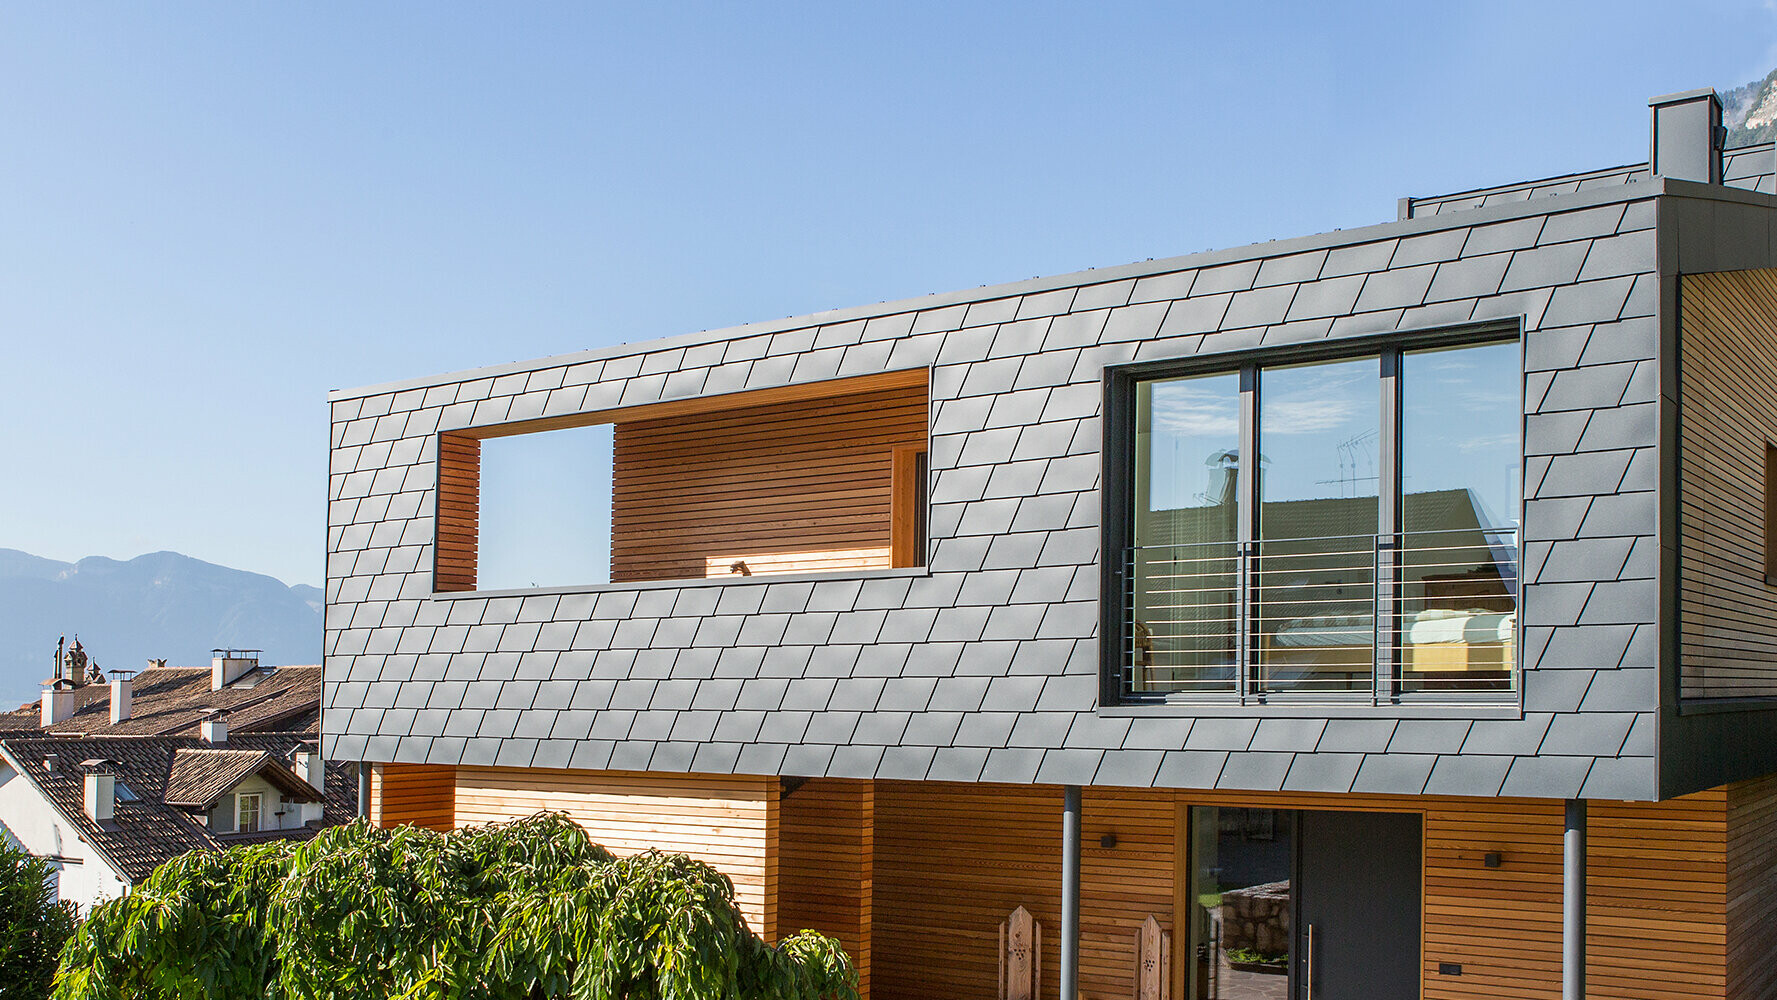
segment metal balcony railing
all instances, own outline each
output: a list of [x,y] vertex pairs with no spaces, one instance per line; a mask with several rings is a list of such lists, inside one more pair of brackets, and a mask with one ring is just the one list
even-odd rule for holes
[[1301,696],[1388,703],[1407,697],[1464,699],[1513,691],[1517,677],[1518,540],[1514,529],[1461,528],[1388,534],[1140,546],[1125,551],[1122,692],[1132,700],[1191,695],[1247,702]]

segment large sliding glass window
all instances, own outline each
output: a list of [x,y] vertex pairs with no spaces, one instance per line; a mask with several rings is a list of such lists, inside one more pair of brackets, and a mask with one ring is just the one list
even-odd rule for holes
[[1379,360],[1374,356],[1321,364],[1261,369],[1258,386],[1258,544],[1254,551],[1257,691],[1369,691],[1374,677],[1376,537],[1380,528],[1378,503],[1381,421],[1378,391]]
[[1518,342],[1514,340],[1370,354],[1296,365],[1246,365],[1237,370],[1135,383],[1131,548],[1125,552],[1122,693],[1137,697],[1192,693],[1245,700],[1287,697],[1394,700],[1405,696],[1510,691],[1515,678],[1521,390]]
[[1400,485],[1402,534],[1400,548],[1400,681],[1406,690],[1510,689],[1518,604],[1517,537],[1521,466],[1518,344],[1512,342],[1404,353],[1401,362]]
[[1126,660],[1134,668],[1127,678],[1136,692],[1236,691],[1237,648],[1238,482],[1241,400],[1240,375],[1228,373],[1139,384],[1135,486],[1135,544],[1128,567],[1137,583]]

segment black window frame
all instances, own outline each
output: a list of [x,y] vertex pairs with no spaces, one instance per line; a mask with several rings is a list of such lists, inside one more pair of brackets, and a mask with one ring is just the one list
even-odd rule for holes
[[[1525,408],[1523,402],[1525,334],[1522,318],[1404,332],[1400,331],[1107,366],[1102,375],[1101,574],[1099,640],[1100,654],[1100,706],[1240,705],[1237,698],[1173,692],[1157,696],[1136,696],[1123,691],[1127,575],[1123,555],[1133,545],[1137,383],[1179,377],[1239,372],[1244,380],[1255,368],[1341,360],[1377,354],[1381,359],[1381,378],[1397,377],[1401,354],[1412,351],[1516,342],[1519,350],[1520,402],[1518,406],[1520,482],[1524,482]],[[1396,497],[1379,496],[1384,524],[1399,527],[1399,387],[1388,393],[1382,418],[1385,435],[1382,451]],[[1514,703],[1522,699],[1522,641],[1515,644],[1511,686],[1508,691],[1446,694],[1435,700],[1397,696],[1380,704]],[[1267,703],[1340,705],[1371,704],[1374,693],[1361,699],[1314,694],[1248,700],[1247,706]],[[1519,548],[1522,552],[1526,489],[1518,497]],[[1521,638],[1524,583],[1520,577],[1518,630]]]

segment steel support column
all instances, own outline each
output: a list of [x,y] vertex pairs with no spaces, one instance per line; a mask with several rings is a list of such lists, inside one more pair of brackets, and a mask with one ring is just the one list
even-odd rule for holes
[[1586,840],[1586,802],[1578,798],[1566,801],[1563,846],[1563,915],[1562,1000],[1585,1000],[1586,880],[1587,853]]
[[1079,921],[1081,840],[1081,787],[1073,785],[1064,786],[1063,817],[1063,847],[1061,871],[1061,924],[1059,1000],[1078,1000]]

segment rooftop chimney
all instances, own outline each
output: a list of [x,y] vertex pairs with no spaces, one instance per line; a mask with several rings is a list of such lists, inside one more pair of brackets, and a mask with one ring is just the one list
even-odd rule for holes
[[114,762],[102,759],[93,759],[82,762],[82,767],[86,770],[84,792],[84,807],[89,818],[100,823],[114,818],[116,798],[115,791],[116,778]]
[[259,650],[245,649],[214,649],[212,661],[212,691],[220,691],[250,671],[257,669]]
[[73,714],[75,705],[75,696],[72,684],[65,680],[58,680],[45,688],[42,694],[40,721],[41,726],[46,727],[52,726],[66,720]]
[[206,742],[214,744],[222,744],[228,741],[227,710],[216,710],[201,723],[201,735]]
[[113,671],[110,683],[110,721],[113,726],[127,720],[131,717],[133,697],[133,675],[124,671]]
[[1651,173],[1665,177],[1718,185],[1722,178],[1722,153],[1726,139],[1726,130],[1722,123],[1722,106],[1714,90],[1707,88],[1657,97],[1648,102],[1652,111]]
[[[296,774],[319,792],[325,793],[325,761],[321,754],[317,743],[305,742],[298,747],[293,757],[293,763]],[[317,822],[323,819],[324,802],[301,803],[299,816],[301,823]]]

